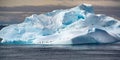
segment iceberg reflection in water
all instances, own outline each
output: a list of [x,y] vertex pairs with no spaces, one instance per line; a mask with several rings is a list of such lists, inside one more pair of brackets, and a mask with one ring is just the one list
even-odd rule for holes
[[20,59],[25,60],[119,60],[120,56],[120,45],[118,44],[112,44],[98,45],[92,44],[94,45],[88,44],[90,45],[62,45],[64,44],[60,45],[45,45],[47,44],[43,45],[18,45],[19,44],[15,45],[5,45],[7,44],[3,45],[1,43],[0,48],[0,59],[3,60],[22,60]]

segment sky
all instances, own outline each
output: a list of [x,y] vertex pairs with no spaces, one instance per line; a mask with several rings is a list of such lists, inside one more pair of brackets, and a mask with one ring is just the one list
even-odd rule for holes
[[66,9],[79,5],[83,3],[92,4],[94,7],[96,13],[100,13],[112,16],[116,18],[120,19],[120,0],[0,0],[0,24],[13,24],[20,23],[24,21],[25,17],[29,16],[33,14],[39,14],[49,12],[56,9]]
[[[33,6],[37,6],[50,5],[61,5],[67,6],[71,6],[75,5],[73,6],[83,3],[88,3],[93,5],[106,6],[120,6],[120,0],[0,0],[0,6],[6,6],[10,7],[19,6],[29,6],[29,5]],[[119,1],[119,2],[118,3],[118,1]]]

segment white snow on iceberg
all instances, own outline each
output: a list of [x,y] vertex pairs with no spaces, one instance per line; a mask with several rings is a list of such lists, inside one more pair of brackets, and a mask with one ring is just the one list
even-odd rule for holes
[[55,10],[51,12],[45,14],[41,14],[39,15],[33,14],[32,16],[28,17],[25,18],[25,21],[19,24],[15,24],[8,26],[4,28],[0,31],[0,38],[4,39],[0,42],[2,43],[6,43],[25,44],[76,44],[93,43],[111,43],[120,41],[120,21],[111,17],[107,16],[103,14],[95,14],[93,9],[92,5],[88,4],[82,4],[80,5],[70,9],[62,10]]

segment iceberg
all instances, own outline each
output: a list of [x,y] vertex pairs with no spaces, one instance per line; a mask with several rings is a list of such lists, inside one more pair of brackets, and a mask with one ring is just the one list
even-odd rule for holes
[[119,42],[120,40],[120,21],[116,19],[109,16],[107,16],[103,14],[95,14],[94,11],[93,6],[90,4],[82,4],[75,7],[68,9],[62,10],[54,10],[54,11],[43,14],[38,15],[36,14],[31,15],[33,16],[26,17],[24,21],[22,23],[16,24],[11,25],[3,28],[0,32],[0,38],[4,39],[0,42],[2,43],[14,44],[80,44],[97,43],[110,43]]

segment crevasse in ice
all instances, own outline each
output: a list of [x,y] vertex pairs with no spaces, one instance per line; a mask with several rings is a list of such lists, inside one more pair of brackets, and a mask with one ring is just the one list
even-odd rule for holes
[[111,17],[107,16],[103,14],[95,14],[93,9],[92,5],[88,4],[82,4],[80,5],[70,9],[62,10],[55,10],[51,12],[45,14],[41,14],[39,15],[33,14],[32,16],[28,17],[25,18],[24,22],[23,22],[19,24],[15,24],[8,26],[4,28],[0,31],[0,38],[4,39],[0,42],[3,43],[8,43],[25,44],[76,44],[93,43],[109,43],[118,42],[120,39],[120,21]]

